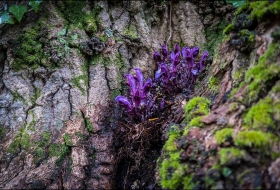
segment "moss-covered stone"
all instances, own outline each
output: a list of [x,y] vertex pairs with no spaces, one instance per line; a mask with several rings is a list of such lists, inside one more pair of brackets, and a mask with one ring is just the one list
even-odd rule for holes
[[236,146],[242,147],[246,147],[255,148],[261,150],[268,150],[271,148],[271,144],[277,140],[278,138],[272,134],[271,133],[267,133],[260,131],[256,131],[250,130],[252,131],[242,131],[238,133],[236,138],[234,142]]
[[249,111],[246,115],[244,119],[244,123],[246,124],[248,128],[259,129],[263,128],[266,129],[270,127],[275,127],[275,125],[272,115],[273,117],[273,102],[271,98],[268,97],[264,99],[259,101],[256,105],[252,106]]
[[210,109],[209,108],[210,102],[208,99],[201,97],[196,97],[192,99],[185,105],[184,110],[185,108],[185,118],[184,122],[187,123],[188,126],[193,126],[202,127],[204,124],[200,121],[202,117],[209,113]]
[[222,129],[218,131],[215,133],[215,137],[218,143],[221,144],[227,141],[230,141],[233,137],[233,129],[231,128],[226,128]]
[[185,164],[181,164],[180,161],[180,157],[181,151],[177,149],[176,143],[175,141],[179,139],[181,135],[181,133],[177,126],[172,126],[169,132],[168,133],[168,139],[163,148],[164,152],[166,156],[159,165],[160,165],[159,171],[160,175],[160,184],[162,188],[174,189],[178,189],[182,188],[187,189],[191,189],[195,186],[192,180],[193,176],[192,174],[190,175],[186,173],[189,167]]
[[220,157],[220,161],[221,165],[225,165],[229,163],[230,161],[235,159],[239,159],[243,156],[245,152],[242,150],[235,148],[222,148],[218,153]]
[[277,62],[276,58],[280,53],[280,44],[276,43],[271,43],[268,48],[268,49],[265,54],[260,57],[257,65],[247,71],[245,76],[245,80],[248,85],[247,89],[248,93],[248,95],[247,102],[251,102],[256,100],[257,99],[258,99],[260,93],[265,92],[267,86],[269,81],[272,80],[278,76],[280,72],[280,68],[278,63]]

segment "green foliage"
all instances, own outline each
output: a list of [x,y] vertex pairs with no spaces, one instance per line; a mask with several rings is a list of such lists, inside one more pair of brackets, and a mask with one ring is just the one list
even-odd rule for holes
[[221,144],[232,139],[233,137],[233,129],[231,128],[225,128],[223,129],[222,129],[218,131],[215,133],[215,137],[218,143]]
[[44,1],[42,0],[32,0],[34,1],[29,1],[29,5],[33,8],[33,10],[37,13],[40,7],[40,4]]
[[6,23],[10,24],[14,24],[14,20],[13,19],[7,11],[3,12],[0,16],[0,24]]
[[270,147],[271,143],[278,139],[277,137],[270,133],[265,133],[261,131],[242,131],[240,132],[239,132],[235,140],[235,145],[237,146],[244,147],[248,147],[252,148],[252,147],[263,150],[268,150],[272,147]]
[[13,154],[17,154],[21,149],[26,150],[31,146],[30,139],[30,135],[26,132],[24,127],[21,127],[19,130],[19,131],[12,143],[10,144],[7,150],[7,152]]
[[225,165],[231,161],[232,160],[237,159],[235,158],[240,158],[244,155],[245,151],[237,149],[238,148],[222,148],[218,153],[220,157],[220,161],[221,165]]
[[17,20],[19,22],[20,22],[23,16],[27,11],[27,7],[24,5],[13,5],[9,7],[9,12],[13,14]]

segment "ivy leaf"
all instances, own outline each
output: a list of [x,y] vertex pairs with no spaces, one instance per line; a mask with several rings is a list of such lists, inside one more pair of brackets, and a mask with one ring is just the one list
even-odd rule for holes
[[22,18],[25,13],[26,11],[27,13],[27,7],[24,5],[13,5],[9,7],[9,12],[10,12],[14,15],[18,22],[20,22]]
[[29,1],[29,5],[33,8],[36,13],[37,13],[40,7],[40,3],[41,4],[43,0],[38,0],[34,1]]
[[0,16],[0,24],[1,24],[5,23],[14,24],[14,20],[13,19],[7,11],[3,12]]

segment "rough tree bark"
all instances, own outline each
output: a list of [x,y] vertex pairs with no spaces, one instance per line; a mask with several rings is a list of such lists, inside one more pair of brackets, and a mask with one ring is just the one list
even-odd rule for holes
[[[211,100],[211,112],[201,120],[207,126],[202,129],[193,129],[195,134],[202,134],[207,147],[214,145],[219,149],[212,134],[216,127],[232,125],[237,133],[242,124],[242,116],[256,103],[267,97],[267,92],[247,104],[243,102],[247,95],[244,91],[249,82],[229,99],[229,93],[243,81],[245,72],[257,62],[257,58],[264,53],[271,42],[270,34],[278,24],[260,22],[256,30],[261,33],[255,36],[253,48],[248,52],[242,53],[228,38],[220,45],[223,38],[223,30],[232,19],[233,5],[226,5],[224,1],[207,2],[201,1],[178,1],[174,2],[146,1],[124,1],[119,3],[108,1],[44,1],[38,13],[28,12],[20,23],[1,26],[0,59],[0,188],[42,188],[53,189],[72,188],[107,189],[114,188],[116,183],[116,154],[113,142],[113,136],[115,127],[115,118],[109,113],[112,109],[112,101],[116,95],[125,93],[121,78],[125,73],[132,72],[134,67],[141,68],[146,77],[153,76],[156,65],[152,58],[152,52],[160,50],[160,45],[167,42],[170,49],[177,43],[186,46],[200,46],[201,51],[208,50],[214,62],[208,65],[204,75],[196,87],[194,96],[204,96]],[[265,93],[278,83],[265,84],[272,81],[268,78],[263,85],[269,87]],[[11,5],[10,1],[2,1],[0,9],[4,9],[5,4]],[[276,101],[278,95],[271,92],[270,97]],[[249,162],[254,163],[253,158],[249,157]],[[27,5],[27,0],[19,3]],[[278,160],[271,164],[279,165]],[[277,174],[271,169],[270,174]],[[238,73],[242,67],[242,72]]]

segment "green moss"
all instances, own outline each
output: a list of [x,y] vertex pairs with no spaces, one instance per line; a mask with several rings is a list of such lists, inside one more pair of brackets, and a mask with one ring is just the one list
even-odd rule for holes
[[243,131],[239,132],[235,140],[235,145],[241,147],[248,147],[252,148],[252,147],[263,150],[267,150],[271,148],[270,147],[271,143],[277,139],[274,135],[270,133],[266,133],[259,131]]
[[218,143],[221,144],[232,139],[233,137],[233,129],[231,128],[225,128],[223,129],[222,129],[218,131],[215,133],[215,137]]
[[175,141],[180,135],[178,127],[174,125],[175,126],[172,126],[170,131],[168,133],[168,137],[169,137],[165,144],[163,148],[164,148],[164,150],[168,152],[171,151],[175,151],[177,150],[177,146]]
[[11,92],[13,96],[13,100],[14,102],[19,101],[23,103],[24,105],[28,105],[28,103],[24,98],[24,97],[20,95],[16,90],[15,92]]
[[[209,110],[210,101],[208,99],[201,97],[195,97],[188,101],[189,102],[185,105],[184,110],[185,108],[185,118],[186,116],[185,122],[189,122],[196,117],[204,116],[205,115],[209,113],[210,109]],[[192,121],[194,122],[198,122],[198,118],[197,120]]]
[[124,35],[132,39],[134,39],[138,37],[136,27],[135,26],[130,24],[128,27],[126,27],[122,34],[123,35]]
[[231,23],[223,30],[223,34],[227,34],[233,30],[234,29],[234,25],[235,24]]
[[89,118],[87,118],[85,119],[86,125],[86,126],[89,132],[92,133],[94,132],[94,129],[92,124]]
[[35,115],[34,110],[30,110],[28,113],[29,116],[29,114],[32,115],[32,121],[30,122],[29,123],[27,127],[28,130],[35,131],[35,127],[37,119]]
[[181,136],[181,132],[176,125],[172,125],[168,134],[168,139],[165,144],[163,148],[165,155],[165,159],[160,163],[159,164],[160,180],[161,178],[160,184],[162,188],[176,189],[181,188],[188,189],[193,187],[194,185],[192,181],[193,175],[190,175],[186,173],[188,168],[187,165],[181,164],[180,161],[180,157],[181,151],[179,151],[176,144],[176,140],[180,138]]
[[72,144],[70,135],[67,133],[64,135],[64,140],[66,145],[68,146],[72,146],[74,144]]
[[6,131],[4,127],[2,126],[0,126],[0,141],[1,141],[5,138],[6,134]]
[[245,10],[248,9],[249,5],[250,5],[248,1],[247,3],[244,4],[237,9],[234,14],[236,16]]
[[249,6],[249,9],[252,10],[252,11],[249,17],[252,19],[256,18],[258,19],[262,18],[265,13],[267,12],[268,8],[268,6],[269,2],[267,1],[258,1],[256,2],[251,2]]
[[245,75],[245,82],[250,85],[247,86],[248,96],[247,101],[250,102],[254,101],[259,98],[259,94],[265,90],[268,82],[274,78],[278,77],[278,76],[280,72],[280,68],[278,64],[277,63],[276,57],[280,54],[280,44],[272,43],[271,43],[268,48],[268,49],[265,54],[260,57],[257,65],[247,71]]
[[220,161],[221,165],[223,165],[229,162],[230,162],[230,160],[237,158],[241,158],[243,156],[245,152],[242,150],[240,150],[236,148],[222,148],[218,153],[220,157]]
[[273,111],[273,102],[271,98],[266,98],[262,100],[261,100],[255,105],[251,107],[249,111],[246,115],[244,119],[244,121],[247,127],[255,129],[266,128],[271,127],[275,127],[275,125],[272,117]]
[[16,46],[15,47],[12,51],[15,58],[14,62],[12,62],[11,67],[13,69],[18,71],[22,69],[34,69],[38,68],[40,64],[43,64],[41,60],[48,57],[44,54],[43,49],[43,42],[42,44],[39,40],[41,36],[40,32],[40,28],[37,24],[36,26],[26,29],[18,38],[16,42],[20,44]]
[[68,154],[70,153],[70,147],[66,145],[59,143],[55,144],[51,144],[49,148],[49,156],[52,157],[58,157],[58,159],[56,161],[57,166],[61,167],[63,162],[67,155]]
[[72,82],[75,87],[76,87],[81,91],[83,96],[87,95],[86,94],[86,91],[88,87],[88,76],[84,74],[73,78],[72,78],[71,82]]
[[47,146],[50,139],[50,132],[46,132],[46,131],[42,133],[39,141],[36,141],[35,144],[36,146],[34,152],[33,151],[34,159],[35,163],[39,162],[41,160],[45,157],[46,151],[46,146]]
[[193,127],[203,127],[204,125],[205,124],[201,122],[201,119],[205,116],[199,116],[194,118],[189,122],[188,126]]
[[280,2],[278,1],[276,1],[267,8],[274,14],[278,14],[280,9]]
[[41,89],[35,87],[34,91],[34,95],[30,98],[31,103],[34,104],[35,104],[35,101],[40,97],[41,93]]
[[208,88],[215,93],[217,93],[219,89],[219,84],[218,80],[214,77],[211,76],[209,79]]
[[10,144],[7,150],[7,152],[13,154],[17,154],[21,149],[25,150],[29,150],[27,149],[31,146],[30,139],[30,135],[26,132],[24,127],[21,127],[19,130],[19,131],[12,143]]

